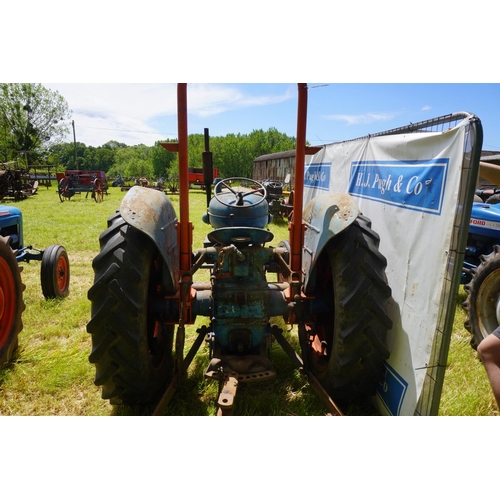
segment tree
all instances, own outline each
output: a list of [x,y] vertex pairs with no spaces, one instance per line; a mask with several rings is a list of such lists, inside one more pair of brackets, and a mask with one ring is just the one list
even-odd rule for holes
[[128,147],[125,143],[121,143],[115,140],[110,140],[101,147],[105,148],[115,150]]
[[131,177],[136,178],[145,177],[149,178],[153,177],[153,168],[150,156],[150,150],[151,148],[144,145],[139,145],[137,146],[128,147],[118,149],[115,154],[115,163],[112,169],[109,170],[110,175],[117,175],[119,174],[125,177]]
[[24,83],[1,83],[0,88],[0,130],[2,130],[2,156],[12,160],[16,159],[21,151],[25,154],[30,164],[40,160],[48,151],[51,145],[61,140],[70,131],[67,121],[72,116],[65,99],[56,91],[51,91],[40,84]]
[[168,141],[157,141],[150,151],[151,156],[151,160],[154,172],[155,177],[158,179],[163,178],[167,178],[173,162],[176,158],[176,153],[172,153],[168,151],[160,145],[160,142],[172,142],[167,140]]
[[[72,142],[65,142],[67,143],[56,144],[51,146],[48,152],[48,156],[57,155],[58,162],[66,168],[66,169],[73,170],[77,168],[75,160],[75,144]],[[76,142],[76,154],[78,161],[78,169],[87,169],[85,157],[88,155],[87,151],[87,147],[84,143]]]
[[220,175],[227,177],[251,177],[252,168],[252,164],[254,156],[252,151],[249,146],[248,136],[239,134],[228,134],[224,137],[220,138],[215,137],[211,144],[211,148],[213,152],[214,166],[220,170]]

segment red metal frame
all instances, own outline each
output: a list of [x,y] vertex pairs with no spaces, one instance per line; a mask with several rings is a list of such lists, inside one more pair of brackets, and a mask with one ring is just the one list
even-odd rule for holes
[[[181,274],[191,270],[192,242],[193,225],[189,220],[189,198],[188,149],[187,104],[187,83],[179,83],[177,87],[178,127],[178,142],[161,143],[163,147],[169,151],[178,153],[179,159],[180,218],[178,227],[179,235],[180,269]],[[289,227],[291,255],[290,264],[294,279],[301,281],[301,261],[303,241],[302,209],[303,201],[303,187],[305,155],[314,153],[320,148],[310,148],[306,146],[307,98],[307,83],[298,83],[298,103],[296,149],[295,184],[293,211],[294,215]]]
[[189,187],[188,164],[188,137],[187,114],[187,83],[178,83],[177,88],[178,128],[178,142],[161,143],[162,146],[169,151],[178,153],[179,169],[179,191],[180,197],[179,201],[180,213],[178,227],[179,257],[180,275],[191,270],[192,240],[192,234],[193,228],[192,224],[189,220]]
[[295,176],[295,184],[293,206],[293,219],[289,226],[290,242],[290,266],[292,273],[292,278],[300,281],[301,273],[301,261],[303,241],[302,213],[303,197],[304,166],[305,162],[306,144],[307,97],[307,84],[303,83],[298,84],[298,101],[297,124]]

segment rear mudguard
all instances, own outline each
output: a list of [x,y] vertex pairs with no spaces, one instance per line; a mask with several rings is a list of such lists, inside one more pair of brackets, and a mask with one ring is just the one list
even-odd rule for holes
[[343,193],[327,194],[316,197],[307,204],[303,211],[303,223],[305,227],[302,257],[302,270],[304,278],[303,288],[307,292],[314,292],[316,281],[316,271],[315,266],[317,258],[330,240],[354,222],[360,213],[358,205],[350,195]]
[[165,264],[163,272],[163,282],[167,294],[174,294],[178,287],[179,273],[179,251],[177,241],[177,232],[176,225],[178,221],[176,215],[174,207],[168,197],[162,192],[149,188],[134,186],[128,191],[121,204],[119,211],[124,220],[131,226],[146,234],[152,239],[159,251]]

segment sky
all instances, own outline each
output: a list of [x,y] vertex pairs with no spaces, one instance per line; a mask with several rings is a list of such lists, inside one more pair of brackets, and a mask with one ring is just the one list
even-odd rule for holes
[[[481,119],[484,132],[483,150],[500,150],[500,68],[498,64],[498,34],[488,27],[488,19],[495,19],[496,11],[489,0],[476,0],[473,8],[459,9],[454,1],[421,0],[416,8],[405,9],[395,0],[345,2],[334,4],[321,0],[293,4],[285,9],[281,2],[256,0],[238,10],[230,0],[207,3],[194,0],[166,5],[153,0],[123,6],[115,1],[90,0],[62,26],[54,16],[65,8],[60,0],[42,2],[8,3],[3,7],[6,19],[21,20],[4,25],[3,38],[13,42],[2,51],[0,82],[37,82],[61,93],[72,111],[77,141],[97,147],[112,139],[130,145],[177,138],[175,82],[209,82],[188,84],[188,133],[201,133],[208,127],[211,136],[223,136],[230,133],[250,134],[253,130],[274,128],[290,136],[296,136],[297,88],[295,82],[309,82],[307,139],[312,146],[346,140],[459,111],[474,113]],[[50,26],[40,37],[40,26]]]
[[[320,83],[308,83],[308,99],[307,140],[312,146],[352,139],[456,112],[464,111],[477,115],[481,121],[484,135],[482,150],[500,151],[500,83]],[[96,147],[113,140],[129,145],[144,144],[149,146],[160,140],[177,139],[177,118],[176,83],[42,83],[45,87],[60,93],[67,101],[72,113],[77,141]],[[209,129],[210,136],[224,136],[231,133],[249,134],[254,130],[274,128],[289,136],[296,137],[297,97],[297,83],[258,84],[254,83],[187,83],[188,134],[203,133],[205,128]],[[73,141],[72,127],[67,141]]]

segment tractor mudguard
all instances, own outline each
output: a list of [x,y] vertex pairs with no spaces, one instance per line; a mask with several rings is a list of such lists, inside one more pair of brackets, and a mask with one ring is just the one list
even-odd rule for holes
[[167,293],[174,294],[178,286],[179,274],[179,250],[177,242],[177,233],[176,226],[178,222],[174,208],[168,197],[162,192],[149,188],[134,186],[128,191],[121,204],[119,210],[122,217],[129,225],[144,233],[152,239],[159,251],[166,265],[167,270],[163,274],[163,283],[166,288]]
[[330,240],[352,224],[356,219],[360,212],[357,204],[349,194],[343,193],[338,193],[334,194],[327,194],[316,197],[307,204],[303,211],[303,222],[305,227],[304,236],[304,241],[302,257],[302,270],[304,278],[304,290],[310,290],[314,288],[316,280],[315,264],[318,257],[328,242]]

